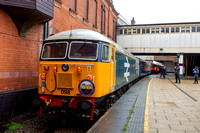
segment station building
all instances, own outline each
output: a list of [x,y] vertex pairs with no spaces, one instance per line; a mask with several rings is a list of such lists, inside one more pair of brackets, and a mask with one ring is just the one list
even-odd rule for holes
[[11,114],[27,108],[31,103],[32,98],[37,94],[38,74],[38,61],[43,40],[48,37],[56,33],[72,29],[88,29],[96,31],[115,41],[116,39],[116,31],[117,13],[113,5],[112,0],[33,0],[29,1],[25,0],[14,0],[10,1],[6,0],[1,0],[0,3],[0,64],[0,119],[8,118]]
[[185,22],[183,23],[168,23],[152,24],[148,24],[134,25],[134,23],[131,25],[126,25],[118,26],[117,31],[117,43],[119,44],[133,54],[139,56],[154,56],[153,60],[160,62],[163,61],[164,65],[167,66],[168,72],[174,72],[174,67],[175,63],[179,63],[180,69],[180,74],[185,76],[189,75],[193,75],[192,70],[195,66],[200,66],[200,38],[199,40],[200,32],[200,22]]

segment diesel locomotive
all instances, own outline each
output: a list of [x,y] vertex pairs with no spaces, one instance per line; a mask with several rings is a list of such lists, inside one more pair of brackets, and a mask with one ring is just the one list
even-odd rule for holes
[[99,111],[108,109],[127,89],[133,82],[135,80],[142,76],[149,74],[151,71],[151,64],[137,58],[117,44],[103,35],[91,30],[81,29],[77,29],[75,30],[65,31],[51,36],[44,41],[41,51],[41,54],[38,66],[38,92],[40,97],[37,103],[40,105],[40,116],[45,113],[51,114],[59,112],[62,113],[71,113],[81,117],[85,117],[93,121],[94,116],[98,115]]

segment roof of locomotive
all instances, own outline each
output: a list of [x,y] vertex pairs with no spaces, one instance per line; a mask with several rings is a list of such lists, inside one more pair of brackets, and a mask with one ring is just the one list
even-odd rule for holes
[[110,39],[99,33],[91,30],[83,29],[75,29],[73,30],[72,30],[61,32],[51,36],[44,41],[48,41],[63,40],[81,40],[100,41],[110,43],[114,45],[115,45],[117,51],[118,51],[135,59],[136,59],[135,56],[134,56],[126,50],[124,49],[119,45]]

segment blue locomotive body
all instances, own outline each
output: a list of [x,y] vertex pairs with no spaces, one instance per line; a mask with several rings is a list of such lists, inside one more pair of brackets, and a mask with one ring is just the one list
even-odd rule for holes
[[132,56],[132,58],[126,55],[116,52],[116,81],[115,80],[116,89],[118,89],[134,80],[138,78],[139,76],[138,70],[139,72],[139,70],[137,58],[133,58]]

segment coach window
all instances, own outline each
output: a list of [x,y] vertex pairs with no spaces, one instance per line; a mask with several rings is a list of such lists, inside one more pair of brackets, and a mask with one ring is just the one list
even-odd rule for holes
[[103,44],[102,47],[102,54],[101,58],[103,62],[109,62],[110,61],[109,58],[109,45],[105,44]]

